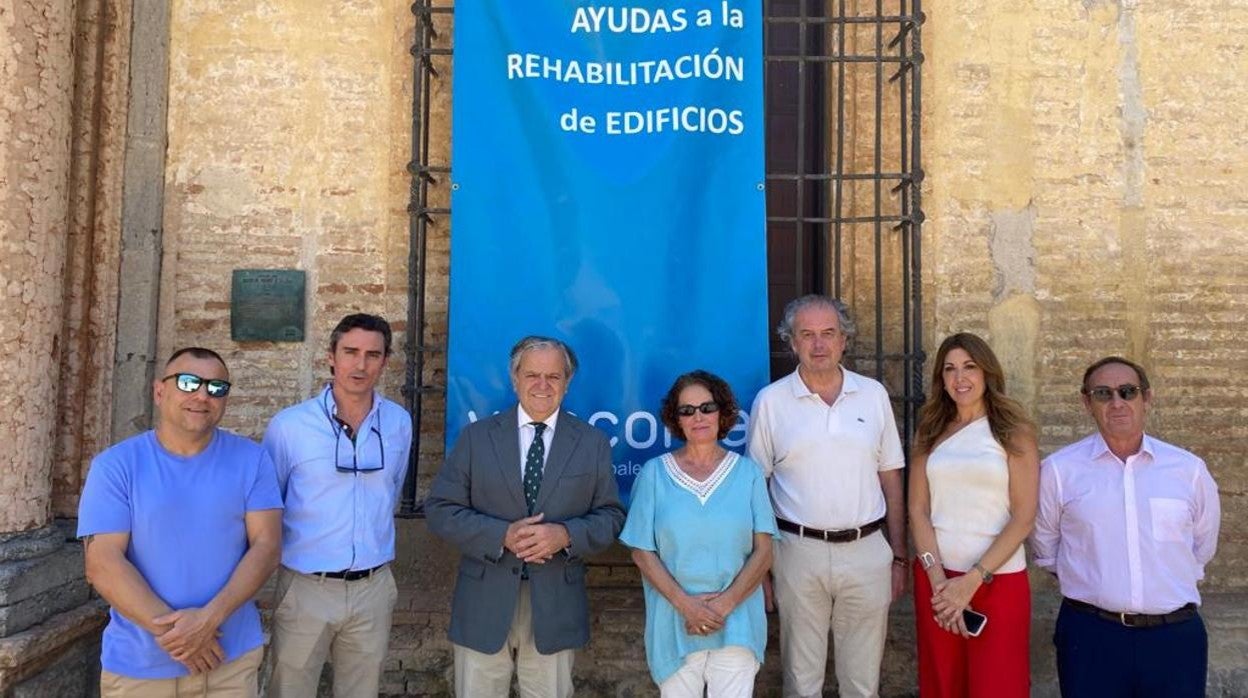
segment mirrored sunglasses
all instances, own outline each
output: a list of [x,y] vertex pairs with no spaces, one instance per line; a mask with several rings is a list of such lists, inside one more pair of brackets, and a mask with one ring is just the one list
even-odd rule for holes
[[720,407],[715,401],[708,401],[695,406],[690,404],[679,405],[676,409],[677,415],[685,417],[691,416],[698,412],[705,414],[710,414],[718,412]]
[[1126,384],[1113,388],[1106,386],[1096,386],[1087,390],[1086,393],[1093,400],[1097,402],[1103,403],[1111,401],[1115,393],[1124,401],[1130,401],[1136,398],[1142,391],[1141,387],[1133,384]]
[[216,398],[224,398],[230,393],[231,382],[221,379],[205,379],[197,375],[189,373],[178,373],[164,377],[162,381],[174,380],[176,388],[181,392],[194,393],[199,390],[201,385],[206,386],[206,392],[209,397]]

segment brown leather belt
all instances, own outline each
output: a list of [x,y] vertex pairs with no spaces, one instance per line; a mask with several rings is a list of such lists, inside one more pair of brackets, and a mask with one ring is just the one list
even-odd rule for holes
[[1198,609],[1196,603],[1189,603],[1171,612],[1163,614],[1139,614],[1109,611],[1079,600],[1064,597],[1062,602],[1076,610],[1094,615],[1106,620],[1117,623],[1127,627],[1153,627],[1181,622],[1192,618],[1198,615]]
[[800,536],[822,540],[826,542],[837,543],[853,542],[873,533],[883,527],[885,523],[885,517],[856,528],[843,530],[826,530],[811,528],[789,521],[777,518],[777,524],[780,530],[796,534]]

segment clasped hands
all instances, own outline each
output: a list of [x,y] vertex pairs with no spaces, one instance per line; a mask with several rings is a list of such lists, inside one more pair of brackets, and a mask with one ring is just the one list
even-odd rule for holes
[[165,629],[156,635],[157,642],[171,657],[185,666],[194,674],[204,673],[213,670],[225,661],[225,653],[219,641],[219,623],[207,608],[184,608],[152,619],[153,623]]
[[724,594],[718,592],[687,595],[676,609],[684,619],[686,633],[690,635],[710,635],[721,630],[724,626],[725,620],[732,610],[732,606]]
[[947,631],[967,638],[971,637],[962,616],[962,611],[968,607],[981,582],[976,575],[962,575],[951,579],[945,579],[933,584],[934,592],[931,601],[934,619],[938,625]]
[[504,547],[525,562],[531,564],[542,564],[560,551],[569,547],[571,543],[570,535],[564,525],[556,523],[541,523],[545,513],[539,513],[513,522],[508,526],[504,540]]

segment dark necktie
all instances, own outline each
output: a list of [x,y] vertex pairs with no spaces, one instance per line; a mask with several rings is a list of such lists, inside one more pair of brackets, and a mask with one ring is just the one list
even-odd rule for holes
[[547,425],[542,422],[532,422],[535,432],[534,438],[527,452],[523,480],[524,494],[530,516],[534,513],[535,508],[542,477],[545,457],[545,446],[542,436]]

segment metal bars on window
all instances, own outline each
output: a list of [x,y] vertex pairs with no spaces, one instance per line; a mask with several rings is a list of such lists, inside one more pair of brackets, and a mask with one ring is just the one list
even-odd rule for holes
[[[764,0],[764,46],[767,131],[767,217],[771,318],[778,323],[785,304],[794,297],[815,291],[842,298],[853,310],[859,333],[846,364],[885,383],[896,402],[908,448],[917,409],[923,399],[920,237],[921,231],[920,82],[922,13],[919,0]],[[773,378],[792,369],[794,359],[777,338],[772,345]]]
[[[439,397],[445,394],[445,385],[429,381],[428,361],[435,353],[445,357],[445,342],[430,342],[426,302],[429,291],[428,261],[430,250],[430,228],[437,219],[445,229],[449,221],[449,207],[432,202],[431,188],[438,187],[443,201],[447,199],[449,173],[449,147],[442,143],[441,158],[433,156],[431,149],[431,121],[435,82],[449,88],[452,49],[449,35],[452,6],[434,6],[433,0],[417,0],[410,6],[416,21],[411,53],[414,57],[412,117],[412,158],[407,168],[412,177],[409,193],[408,311],[405,332],[405,376],[402,394],[413,421],[413,438],[409,458],[409,469],[400,500],[400,516],[422,516],[417,492],[422,431],[426,414],[425,402],[430,396]],[[449,133],[449,123],[443,123],[443,132]]]

